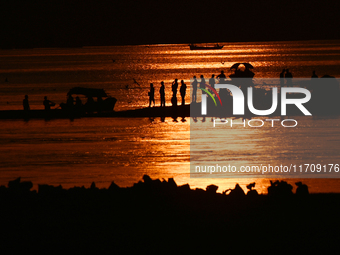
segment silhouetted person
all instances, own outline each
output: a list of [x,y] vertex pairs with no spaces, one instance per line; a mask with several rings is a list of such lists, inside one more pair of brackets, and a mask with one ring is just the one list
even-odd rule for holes
[[241,198],[245,196],[245,194],[243,190],[239,185],[240,184],[236,184],[234,189],[232,189],[229,195],[229,196],[237,198]]
[[153,83],[150,83],[150,90],[148,94],[149,96],[149,107],[151,107],[151,106],[152,101],[155,107],[154,91]]
[[44,99],[43,104],[45,108],[45,118],[47,121],[50,117],[50,107],[55,105],[56,104],[47,99],[47,96],[45,96]]
[[248,190],[247,195],[247,196],[252,197],[254,197],[258,195],[258,192],[256,192],[258,191],[251,189],[255,187],[255,182],[253,183],[251,183],[246,186]]
[[101,96],[100,95],[97,99],[97,103],[99,104],[103,103],[103,100]]
[[215,75],[213,73],[211,77],[209,80],[209,85],[213,88],[215,88],[215,83],[216,83],[215,79]]
[[[200,84],[200,88],[206,89],[205,88],[207,87],[205,86],[206,82],[205,79],[203,75],[201,75],[200,78],[201,79]],[[206,94],[206,92],[202,90],[202,94]]]
[[197,90],[198,82],[195,75],[194,77],[193,75],[192,90],[192,102],[196,102],[197,98]]
[[295,184],[297,185],[296,194],[296,195],[304,197],[302,196],[306,196],[309,195],[308,186],[304,184],[301,183],[303,182],[296,182]]
[[94,111],[94,107],[95,103],[93,98],[92,96],[88,96],[87,98],[87,102],[85,104],[85,108],[87,112],[92,112]]
[[284,77],[285,79],[285,71],[286,71],[284,68],[280,74],[280,86],[284,86],[285,82]]
[[86,104],[91,105],[95,104],[94,103],[94,101],[92,96],[88,96],[87,99],[87,100]]
[[221,72],[217,77],[217,79],[218,79],[220,84],[226,83],[225,82],[226,78],[226,74],[225,76],[223,69]]
[[45,108],[45,111],[49,111],[51,106],[55,106],[55,103],[54,103],[47,99],[47,96],[45,96],[44,99],[43,104]]
[[82,102],[80,98],[79,97],[79,96],[76,97],[76,101],[75,105],[78,106],[82,106]]
[[25,95],[25,98],[23,100],[23,108],[25,112],[28,112],[30,109],[28,98],[28,95]]
[[318,85],[319,81],[318,76],[317,76],[315,71],[313,71],[311,78],[311,88],[313,92],[317,93],[318,89]]
[[80,110],[82,107],[83,106],[82,103],[81,98],[80,100],[79,96],[77,96],[75,102],[75,106],[77,110]]
[[177,97],[178,83],[178,79],[175,79],[172,84],[172,89],[173,95],[171,101],[173,106],[177,106]]
[[240,68],[235,68],[234,74],[233,78],[240,78],[244,77],[243,72]]
[[72,95],[68,95],[67,101],[67,105],[70,109],[71,108],[74,106],[74,97],[73,99]]
[[173,97],[177,97],[178,83],[178,79],[175,79],[172,84],[172,87]]
[[185,98],[187,86],[184,82],[184,80],[181,80],[180,95],[181,93],[182,102],[183,107],[185,104]]
[[272,197],[284,197],[294,194],[292,193],[292,189],[293,187],[291,185],[284,181],[274,181],[276,182],[270,181],[271,184],[272,185],[267,188],[268,192],[268,195]]
[[243,78],[253,78],[255,75],[255,73],[251,71],[249,67],[247,66],[245,66],[245,70],[243,72]]
[[285,77],[287,86],[289,87],[292,86],[292,80],[293,76],[291,72],[289,72],[289,69],[286,69]]
[[318,75],[316,75],[316,71],[313,71],[312,74],[311,78],[318,78]]
[[161,83],[161,86],[159,91],[160,95],[161,105],[159,106],[164,107],[165,107],[165,86],[163,80]]

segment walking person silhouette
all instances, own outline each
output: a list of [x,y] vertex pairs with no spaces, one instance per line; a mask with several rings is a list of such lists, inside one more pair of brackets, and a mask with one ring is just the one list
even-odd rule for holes
[[155,107],[154,91],[153,83],[150,83],[150,90],[148,94],[149,96],[149,107],[151,107],[152,101]]

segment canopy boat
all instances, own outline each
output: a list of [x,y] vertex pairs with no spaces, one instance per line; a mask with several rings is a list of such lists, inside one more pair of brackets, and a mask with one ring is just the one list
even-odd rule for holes
[[189,44],[190,50],[212,50],[221,49],[225,46],[217,44],[216,44],[212,46],[198,46],[194,44]]
[[[72,110],[84,112],[100,112],[113,111],[115,105],[117,101],[117,99],[108,95],[103,89],[89,88],[77,87],[73,87],[67,94],[68,98],[67,103],[61,103],[60,106],[62,110]],[[74,105],[73,100],[73,95],[84,95],[87,99],[87,101],[84,105],[79,97],[77,99]],[[97,99],[96,101],[92,98],[96,97]]]

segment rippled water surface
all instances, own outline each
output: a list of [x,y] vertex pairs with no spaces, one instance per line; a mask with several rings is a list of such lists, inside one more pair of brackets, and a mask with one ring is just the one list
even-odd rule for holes
[[[134,109],[149,105],[147,94],[150,82],[154,82],[156,89],[156,105],[160,105],[158,93],[161,81],[165,81],[167,105],[169,105],[171,94],[171,83],[175,78],[182,79],[189,85],[192,75],[209,77],[224,70],[228,75],[230,66],[237,62],[250,62],[254,67],[255,78],[268,78],[277,77],[283,68],[289,68],[295,77],[310,77],[313,70],[320,76],[327,74],[340,77],[340,41],[309,41],[298,42],[226,43],[222,50],[214,51],[190,51],[188,45],[157,45],[106,47],[93,47],[73,49],[42,49],[0,50],[0,110],[15,109],[22,109],[22,101],[25,94],[29,95],[31,109],[41,109],[44,95],[58,104],[66,101],[66,94],[70,88],[77,86],[103,88],[111,95],[117,98],[116,110]],[[190,179],[190,119],[177,119],[167,118],[163,121],[159,119],[138,118],[134,119],[118,118],[89,118],[73,120],[31,120],[29,122],[19,121],[0,120],[0,184],[4,185],[10,180],[20,176],[35,183],[61,184],[65,187],[85,185],[89,186],[94,180],[99,187],[108,187],[112,179],[120,186],[130,186],[142,178],[143,174],[148,174],[153,178],[165,178],[174,177],[179,184],[189,183],[193,187],[203,188],[213,183],[219,186],[219,192],[234,186],[237,181],[244,188],[246,184],[256,180],[258,190],[263,193],[270,182],[266,179],[243,178],[239,179]],[[226,138],[228,142],[221,150],[231,162],[238,164],[246,162],[273,162],[310,160],[318,157],[322,160],[331,157],[339,164],[339,118],[330,119],[313,119],[303,123],[310,132],[288,131],[281,129],[259,129],[233,130],[227,133]],[[308,184],[312,192],[340,192],[340,182],[336,179],[307,179],[303,181]],[[191,101],[188,95],[186,103]],[[289,180],[292,184],[297,180]],[[308,129],[309,124],[313,129]]]

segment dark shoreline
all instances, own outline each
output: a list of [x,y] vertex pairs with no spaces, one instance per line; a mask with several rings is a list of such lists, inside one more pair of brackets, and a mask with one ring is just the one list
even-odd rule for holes
[[290,187],[283,182],[276,183],[268,195],[245,194],[237,187],[227,195],[216,193],[216,186],[210,185],[205,189],[190,189],[189,185],[178,186],[173,179],[165,180],[153,180],[144,175],[143,180],[128,188],[120,188],[113,182],[108,189],[98,189],[93,182],[90,188],[76,187],[65,190],[61,186],[39,185],[38,192],[29,190],[33,187],[31,182],[22,182],[18,179],[9,183],[8,188],[0,186],[1,224],[4,236],[1,240],[1,250],[16,254],[20,253],[77,254],[91,253],[98,254],[167,253],[171,254],[205,252],[211,254],[215,252],[232,253],[239,252],[244,253],[248,252],[305,254],[318,252],[327,253],[327,249],[338,248],[340,222],[338,213],[340,209],[340,194],[308,194],[304,192],[293,194]]
[[71,112],[59,109],[54,109],[47,113],[45,110],[30,110],[28,113],[23,110],[14,110],[0,111],[0,119],[27,119],[25,120],[34,119],[70,119],[90,117],[154,117],[190,117],[190,105],[186,105],[182,106],[172,107],[171,106],[165,107],[150,107],[132,110],[120,111],[103,112],[99,113],[83,113]]

